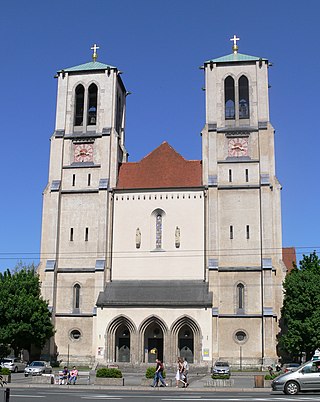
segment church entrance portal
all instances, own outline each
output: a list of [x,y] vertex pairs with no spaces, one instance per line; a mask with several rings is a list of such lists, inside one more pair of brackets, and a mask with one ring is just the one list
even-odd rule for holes
[[157,358],[163,361],[163,331],[157,323],[154,323],[149,325],[145,332],[144,343],[145,358],[145,362],[154,363]]
[[130,362],[130,333],[127,327],[128,326],[122,325],[116,332],[116,336],[115,338],[116,342],[116,346],[115,350],[116,354],[115,359],[116,362]]
[[179,332],[178,337],[178,347],[180,354],[181,357],[186,359],[189,363],[193,363],[194,361],[194,344],[193,333],[189,326],[185,325],[184,325]]

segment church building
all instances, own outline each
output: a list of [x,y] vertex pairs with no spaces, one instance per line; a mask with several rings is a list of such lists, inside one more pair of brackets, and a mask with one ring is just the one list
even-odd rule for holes
[[202,133],[202,160],[187,160],[165,141],[138,162],[129,162],[125,142],[126,89],[119,68],[97,61],[97,45],[93,46],[93,61],[60,70],[56,75],[58,86],[55,128],[51,138],[49,175],[43,198],[43,208],[40,274],[43,296],[49,303],[56,332],[46,352],[59,360],[95,365],[112,364],[138,366],[154,363],[157,356],[171,366],[179,356],[185,357],[191,365],[209,367],[218,359],[228,360],[231,365],[240,367],[268,365],[277,361],[276,338],[282,302],[282,284],[286,270],[282,257],[280,185],[275,174],[274,130],[270,122],[268,94],[268,59],[238,53],[237,37],[233,36],[232,54],[204,61],[206,119]]

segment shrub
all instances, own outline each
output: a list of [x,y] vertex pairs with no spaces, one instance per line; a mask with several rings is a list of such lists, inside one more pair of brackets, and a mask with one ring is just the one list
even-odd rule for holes
[[[153,367],[148,367],[146,371],[145,377],[148,379],[153,379],[155,375],[156,369],[156,367],[152,366]],[[166,374],[165,369],[162,373],[162,377],[165,378],[166,378]]]
[[230,378],[230,374],[212,374],[212,379],[228,379]]
[[11,371],[7,368],[1,368],[0,366],[0,374],[3,375],[10,375],[11,373]]
[[282,374],[281,372],[279,373],[274,373],[273,375],[267,374],[265,375],[264,379],[267,380],[272,380],[277,377],[281,374]]
[[99,368],[96,373],[96,377],[101,378],[122,378],[122,373],[119,369],[113,368]]

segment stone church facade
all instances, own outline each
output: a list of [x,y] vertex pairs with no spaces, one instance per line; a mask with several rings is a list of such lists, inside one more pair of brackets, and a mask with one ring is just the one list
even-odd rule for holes
[[125,144],[126,90],[118,68],[97,61],[95,49],[92,62],[61,70],[57,74],[58,86],[55,130],[51,138],[50,160],[48,184],[44,191],[40,273],[43,296],[49,303],[56,332],[46,352],[60,360],[91,364],[124,364],[136,366],[154,362],[157,357],[172,365],[178,356],[186,357],[191,364],[209,367],[218,357],[238,366],[257,366],[269,364],[277,360],[276,341],[282,296],[282,283],[286,270],[282,260],[280,185],[275,175],[274,131],[269,118],[268,85],[268,60],[239,53],[235,43],[231,54],[206,61],[203,66],[205,77],[206,119],[202,133],[202,161],[186,160],[165,141],[139,162],[129,162]]

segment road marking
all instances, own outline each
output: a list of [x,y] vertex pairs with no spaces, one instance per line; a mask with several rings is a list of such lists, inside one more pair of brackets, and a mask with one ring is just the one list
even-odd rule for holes
[[89,400],[96,399],[113,400],[120,400],[124,398],[120,397],[115,397],[107,395],[94,395],[90,396],[82,396],[81,399],[91,399]]
[[299,397],[299,399],[293,399],[292,397],[288,398],[286,397],[278,398],[280,397],[267,398],[269,397],[263,398],[251,397],[249,396],[245,397],[231,398],[227,396],[223,398],[200,398],[202,397],[194,398],[190,397],[190,398],[185,397],[179,398],[180,397],[164,398],[160,399],[163,401],[201,401],[199,402],[206,401],[225,401],[234,402],[245,401],[262,402],[283,401],[281,402],[290,401],[290,402],[297,401],[314,401],[319,399],[317,397]]
[[10,397],[20,398],[18,397],[27,398],[45,398],[45,396],[35,395],[24,395],[14,394],[10,394]]

